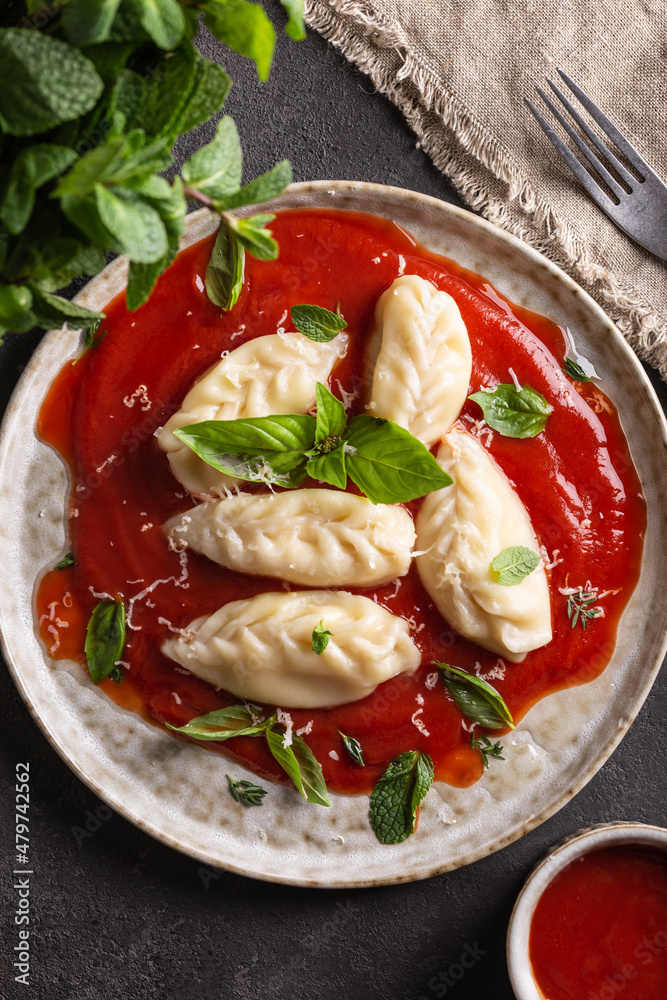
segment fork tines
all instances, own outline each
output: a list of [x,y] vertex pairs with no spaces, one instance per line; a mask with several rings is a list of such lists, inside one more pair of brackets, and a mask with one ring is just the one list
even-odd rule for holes
[[[537,91],[545,105],[576,146],[582,158],[578,157],[539,110],[526,98],[526,103],[540,126],[592,198],[612,219],[616,224],[644,246],[664,259],[667,252],[667,187],[613,122],[607,117],[566,73],[559,69],[558,73],[565,85],[616,148],[635,173],[630,170],[599,136],[555,83],[548,79],[548,84],[559,103],[560,107],[538,86]],[[595,174],[590,173],[584,164],[588,165]]]

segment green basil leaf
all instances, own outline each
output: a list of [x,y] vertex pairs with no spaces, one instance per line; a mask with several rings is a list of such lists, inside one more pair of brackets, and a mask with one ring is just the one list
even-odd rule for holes
[[573,358],[566,358],[562,368],[563,371],[574,380],[583,383],[590,382],[591,378],[587,375],[581,366]]
[[168,248],[165,226],[157,211],[133,191],[118,186],[108,187],[97,185],[95,189],[95,198],[100,219],[112,236],[114,249],[139,263],[152,263],[164,256]]
[[35,285],[31,286],[33,297],[33,309],[41,322],[48,326],[54,325],[56,328],[66,322],[74,328],[84,329],[104,318],[104,314],[93,311],[61,297],[41,291]]
[[282,160],[270,170],[246,185],[237,192],[215,201],[215,208],[220,211],[227,211],[247,205],[260,203],[271,200],[279,195],[288,186],[292,179],[291,164],[286,160]]
[[271,214],[261,214],[249,218],[237,219],[230,219],[230,225],[234,231],[238,241],[247,251],[260,260],[273,260],[277,258],[279,250],[277,242],[273,238],[270,230],[263,227],[276,217]]
[[253,717],[251,713],[245,706],[235,705],[224,709],[220,709],[195,718],[182,727],[175,727],[165,722],[167,728],[198,740],[220,742],[236,736],[257,736],[264,732],[267,726],[275,721],[275,717],[260,723],[253,722]]
[[269,19],[260,5],[242,0],[209,0],[198,5],[204,12],[206,24],[214,36],[240,54],[251,58],[255,63],[259,79],[264,81],[268,78],[271,66],[275,41],[275,32]]
[[62,23],[67,41],[78,47],[82,47],[106,41],[120,4],[121,0],[71,0],[65,8],[62,17]]
[[21,151],[14,160],[0,208],[0,219],[9,233],[15,235],[23,231],[29,220],[35,203],[35,194],[37,189],[69,167],[78,157],[74,150],[64,146],[45,144],[37,144]]
[[125,0],[125,6],[135,11],[139,21],[146,32],[159,48],[170,51],[176,48],[184,35],[186,26],[183,10],[177,0]]
[[78,50],[55,38],[36,30],[16,28],[0,29],[0,125],[8,134],[24,136],[47,131],[62,123],[75,119],[91,110],[98,100],[103,90],[103,82],[90,61]]
[[70,551],[58,562],[54,568],[57,570],[62,570],[76,565],[76,561],[74,557],[73,552]]
[[426,447],[406,430],[389,420],[363,415],[352,417],[345,435],[346,468],[349,476],[373,503],[404,503],[451,484],[453,480],[440,466]]
[[485,681],[477,676],[444,663],[434,662],[435,666],[442,672],[444,682],[457,707],[471,722],[489,729],[515,728],[511,714],[499,693]]
[[320,445],[330,439],[338,438],[344,433],[347,423],[347,416],[344,405],[341,400],[334,396],[322,383],[318,382],[316,386],[316,423],[315,446]]
[[272,729],[266,729],[266,737],[269,749],[273,756],[293,782],[297,790],[308,802],[326,806],[330,805],[326,786],[323,776],[321,766],[306,743],[298,736],[292,734],[292,743],[287,747],[283,746],[284,733],[278,732]]
[[467,397],[480,404],[486,423],[503,436],[523,439],[537,436],[544,430],[548,416],[552,412],[552,408],[543,395],[526,385],[518,389],[512,384],[500,384],[492,392],[480,391]]
[[174,433],[208,464],[221,471],[249,481],[272,482],[287,486],[297,485],[303,479],[306,462],[305,453],[314,446],[315,419],[309,415],[288,414],[265,417],[240,419],[228,421],[207,421],[182,427]]
[[343,442],[329,452],[321,453],[309,458],[305,470],[305,474],[318,481],[327,483],[343,490],[347,484],[346,458]]
[[540,557],[536,552],[523,546],[513,546],[503,550],[502,552],[495,556],[491,563],[491,567],[497,575],[498,581],[501,585],[508,586],[517,585],[539,565]]
[[226,116],[219,121],[215,139],[209,144],[198,150],[183,166],[182,177],[186,184],[211,198],[218,198],[238,190],[241,182],[242,170],[242,152],[238,134],[233,118]]
[[405,752],[391,761],[385,772],[376,784],[370,798],[370,824],[378,839],[382,844],[397,844],[403,841],[414,832],[417,808],[432,784],[434,775],[432,759],[422,751],[414,750]]
[[343,317],[320,306],[303,304],[292,306],[290,310],[292,322],[296,330],[311,340],[318,342],[328,342],[334,339],[340,331],[346,328],[347,324]]
[[358,740],[352,737],[346,735],[339,730],[339,733],[343,741],[346,750],[354,762],[360,766],[365,766],[362,748]]
[[205,281],[208,298],[225,311],[231,310],[239,298],[243,285],[244,261],[244,252],[226,219],[222,218],[214,246],[207,267]]
[[24,332],[36,325],[37,321],[32,309],[33,296],[29,288],[25,286],[4,285],[0,287],[0,328],[17,332]]
[[231,796],[238,802],[247,806],[259,806],[263,804],[262,801],[268,791],[261,786],[253,785],[250,781],[234,779],[230,774],[225,775],[229,781]]
[[315,653],[320,655],[324,652],[333,633],[325,628],[322,619],[319,624],[313,629],[312,636],[312,648]]
[[288,15],[288,22],[284,29],[286,34],[295,40],[302,40],[306,38],[303,8],[303,0],[281,0],[281,3]]
[[126,628],[124,604],[120,601],[101,601],[92,612],[87,628],[85,644],[85,653],[90,676],[94,683],[98,684],[112,673],[121,657],[125,643]]

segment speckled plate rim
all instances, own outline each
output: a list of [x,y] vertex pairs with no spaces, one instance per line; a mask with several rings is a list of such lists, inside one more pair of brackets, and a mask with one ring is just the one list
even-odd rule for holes
[[[12,618],[12,579],[6,575],[0,583],[0,637],[5,657],[20,694],[50,743],[81,780],[120,814],[162,842],[212,866],[263,879],[295,885],[340,888],[399,883],[427,877],[470,863],[503,847],[529,832],[558,810],[587,783],[619,743],[650,690],[667,648],[667,639],[662,630],[651,637],[648,660],[643,660],[640,683],[630,692],[614,730],[589,754],[557,793],[517,818],[511,815],[507,830],[443,858],[442,828],[436,828],[435,850],[411,850],[424,826],[433,843],[433,829],[426,799],[418,833],[399,847],[380,849],[388,864],[363,872],[364,855],[353,854],[350,859],[322,873],[287,863],[278,866],[238,860],[207,849],[157,822],[148,809],[129,804],[109,783],[105,774],[78,763],[76,752],[61,727],[58,711],[48,715],[39,701],[39,689],[27,678],[21,642],[34,627],[31,608],[19,624]],[[390,218],[420,212],[435,218],[441,226],[459,227],[464,234],[463,241],[473,245],[466,259],[428,240],[432,249],[453,257],[474,270],[474,239],[490,240],[500,254],[522,261],[580,308],[605,339],[605,352],[631,375],[638,400],[637,415],[654,420],[653,450],[667,450],[667,424],[650,382],[629,346],[598,305],[563,272],[519,240],[470,213],[433,198],[405,190],[357,182],[336,181],[295,184],[269,208],[326,207],[372,211]],[[24,372],[7,409],[0,434],[0,538],[7,542],[16,499],[7,483],[6,472],[21,413],[55,337],[63,335],[54,330],[43,339]],[[117,259],[83,289],[75,301],[94,308],[106,303],[125,284],[126,262]],[[213,231],[216,223],[204,210],[189,216],[184,246],[197,241]],[[543,699],[527,718],[530,723],[546,704],[565,701],[570,706],[586,700],[581,693],[600,685],[596,682]],[[500,290],[522,304],[545,313],[530,295],[527,301],[503,288],[503,281],[490,274],[488,265],[483,272]],[[657,559],[667,559],[667,534],[663,517],[659,524]],[[446,792],[437,792],[445,802],[457,799],[458,792],[445,786]],[[667,485],[663,457],[655,480]],[[613,675],[612,688],[618,673],[611,665],[602,676]],[[398,219],[419,238],[418,227]],[[664,593],[659,611],[667,611]],[[310,826],[310,814],[301,814]],[[463,790],[472,801],[471,789]],[[474,808],[471,800],[466,819]],[[587,717],[584,705],[581,722]],[[71,335],[69,357],[73,351]]]

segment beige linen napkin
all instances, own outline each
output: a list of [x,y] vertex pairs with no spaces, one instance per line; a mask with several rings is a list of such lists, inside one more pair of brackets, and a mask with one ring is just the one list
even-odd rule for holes
[[641,357],[657,368],[667,381],[667,265],[642,249],[617,229],[587,196],[522,103],[560,67],[572,76],[617,123],[662,178],[667,180],[667,0],[306,0],[307,20],[371,78],[376,87],[400,108],[420,143],[473,209],[540,251],[565,270],[599,302]]

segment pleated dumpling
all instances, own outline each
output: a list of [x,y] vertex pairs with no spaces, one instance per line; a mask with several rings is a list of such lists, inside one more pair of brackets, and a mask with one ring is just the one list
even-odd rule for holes
[[166,452],[174,475],[190,493],[220,495],[240,481],[218,471],[198,457],[187,445],[175,436],[174,431],[186,425],[209,420],[229,420],[289,413],[306,413],[315,403],[317,381],[326,383],[336,362],[346,354],[349,335],[341,333],[328,343],[313,342],[298,332],[287,332],[255,338],[233,350],[196,383],[186,396],[181,407],[157,434],[158,445]]
[[547,644],[552,638],[550,599],[546,575],[542,563],[516,586],[501,585],[491,567],[492,560],[508,547],[522,546],[537,552],[539,547],[526,510],[508,480],[479,442],[469,434],[456,429],[446,435],[437,456],[438,462],[454,479],[454,485],[426,496],[416,519],[418,557],[417,567],[424,586],[446,621],[463,636],[511,661],[521,661],[527,652]]
[[[168,639],[162,646],[163,653],[202,679],[240,698],[293,708],[315,708],[352,702],[367,696],[382,682],[400,673],[415,671],[422,657],[410,636],[408,624],[368,598],[341,591],[264,592],[250,599],[229,603],[210,616],[195,620],[188,629],[191,634]],[[331,634],[324,650],[320,655],[312,650],[312,631],[321,623]]]
[[413,274],[398,277],[379,298],[375,314],[375,342],[379,341],[379,352],[374,366],[371,393],[368,409],[373,416],[390,419],[405,428],[429,448],[447,432],[460,413],[468,392],[472,363],[471,349],[467,331],[456,303],[450,295],[436,289],[432,283]]
[[303,585],[330,587],[352,586],[363,587],[377,586],[408,573],[415,536],[414,523],[409,513],[400,506],[373,503],[365,497],[324,489],[302,489],[278,494],[233,495],[219,501],[209,501],[168,522],[166,526],[177,548],[189,547],[227,568],[241,573],[274,577]]

